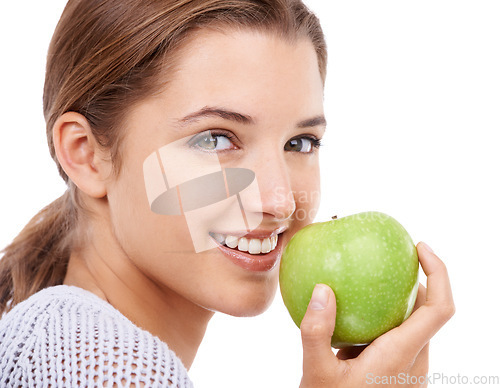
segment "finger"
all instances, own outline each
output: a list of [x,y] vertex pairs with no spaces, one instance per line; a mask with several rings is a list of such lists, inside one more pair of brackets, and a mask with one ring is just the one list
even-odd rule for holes
[[[420,242],[417,246],[419,260],[422,266],[422,268],[427,277],[427,282],[426,305],[439,305],[441,308],[446,307],[454,312],[454,306],[451,287],[446,267],[442,260],[436,255],[432,251],[425,243]],[[450,313],[452,311],[446,311]]]
[[306,312],[300,326],[302,339],[303,351],[303,369],[305,379],[314,379],[315,376],[323,376],[330,373],[333,365],[339,362],[331,348],[331,338],[335,329],[336,303],[335,296],[331,288],[323,284],[317,284],[314,290]]
[[[417,248],[420,262],[424,271],[427,276],[427,286],[424,304],[420,305],[407,320],[398,327],[390,331],[383,336],[385,341],[391,346],[396,354],[406,359],[415,357],[437,332],[453,315],[455,310],[450,283],[445,265],[424,243],[418,243]],[[421,300],[423,290],[419,287],[420,296]]]

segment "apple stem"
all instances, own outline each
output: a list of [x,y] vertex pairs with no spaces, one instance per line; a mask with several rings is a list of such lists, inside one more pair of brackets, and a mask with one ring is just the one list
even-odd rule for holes
[[333,219],[331,220],[336,220],[338,218],[337,215],[335,215],[331,217]]

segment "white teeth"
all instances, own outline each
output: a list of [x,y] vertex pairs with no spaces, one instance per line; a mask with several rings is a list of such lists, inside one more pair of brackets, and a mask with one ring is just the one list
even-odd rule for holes
[[248,239],[244,237],[243,237],[239,239],[238,244],[238,250],[243,251],[248,251],[249,246],[248,241]]
[[257,239],[250,239],[248,246],[248,252],[252,254],[257,254],[261,253],[261,244],[262,246],[261,240]]
[[236,248],[238,245],[238,237],[234,236],[228,235],[225,240],[226,245],[231,248]]
[[219,243],[233,249],[237,248],[238,250],[248,252],[251,254],[258,254],[262,253],[264,254],[268,253],[276,248],[278,240],[278,235],[275,235],[269,238],[259,239],[254,238],[250,239],[243,237],[240,238],[236,236],[230,235],[226,235],[218,233],[210,232],[209,234]]
[[[266,238],[262,240],[261,247],[261,251],[262,253],[266,253],[270,252],[272,248],[272,244],[270,238]],[[260,240],[258,240],[259,242],[260,244]]]

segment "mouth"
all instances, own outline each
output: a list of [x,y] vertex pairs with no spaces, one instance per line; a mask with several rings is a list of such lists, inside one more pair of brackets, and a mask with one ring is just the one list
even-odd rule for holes
[[220,245],[228,247],[228,248],[242,252],[247,252],[252,255],[258,255],[267,254],[276,249],[278,242],[278,233],[274,234],[269,237],[263,238],[238,237],[234,235],[211,232],[208,234]]
[[238,237],[233,234],[227,234],[212,232],[208,233],[217,244],[217,248],[233,263],[245,270],[256,272],[266,272],[275,268],[281,257],[282,249],[282,233],[286,228],[276,230],[271,233],[260,233],[252,232],[242,237]]

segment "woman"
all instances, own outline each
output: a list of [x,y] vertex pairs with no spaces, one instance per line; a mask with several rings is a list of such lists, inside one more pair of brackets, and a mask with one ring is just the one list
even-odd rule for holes
[[[53,385],[192,386],[187,375],[210,318],[216,311],[238,316],[258,315],[268,307],[276,290],[280,252],[293,234],[313,220],[319,204],[319,175],[318,150],[325,127],[322,102],[326,67],[326,48],[318,19],[298,0],[106,0],[70,0],[56,29],[49,51],[44,94],[44,108],[50,152],[69,188],[66,193],[36,216],[6,250],[0,264],[0,310],[7,313],[0,321],[1,386]],[[446,267],[423,243],[417,245],[421,264],[428,277],[428,291],[421,285],[416,312],[402,325],[376,340],[359,355],[355,348],[332,353],[329,342],[335,324],[335,297],[330,288],[318,284],[301,327],[304,352],[302,387],[362,386],[370,372],[373,376],[405,374],[423,377],[428,369],[428,340],[454,313]]]

